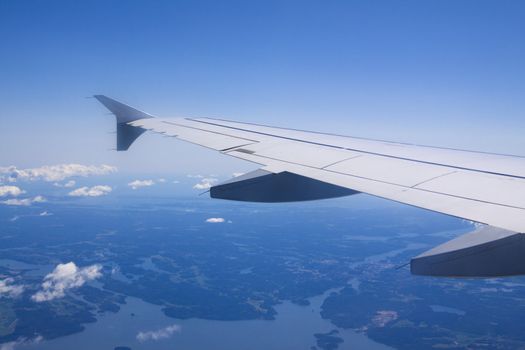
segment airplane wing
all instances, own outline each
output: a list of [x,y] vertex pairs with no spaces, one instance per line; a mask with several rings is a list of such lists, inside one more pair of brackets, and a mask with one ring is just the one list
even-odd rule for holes
[[146,130],[173,137],[212,149],[228,155],[261,165],[258,170],[232,179],[211,188],[210,195],[214,198],[260,202],[280,202],[310,200],[364,193],[469,220],[486,225],[466,235],[437,247],[411,260],[411,271],[416,274],[440,276],[496,276],[525,274],[525,197],[525,157],[433,147],[282,128],[210,118],[183,118],[171,119],[157,118],[102,95],[93,96],[115,114],[117,121],[117,150],[127,150],[134,140]]

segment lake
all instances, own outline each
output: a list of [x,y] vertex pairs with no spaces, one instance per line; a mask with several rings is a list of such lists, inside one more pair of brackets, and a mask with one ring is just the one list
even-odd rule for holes
[[[311,305],[299,306],[287,301],[276,306],[277,315],[275,320],[225,321],[215,321],[199,319],[178,320],[166,317],[162,312],[160,307],[130,296],[117,314],[108,313],[99,317],[96,323],[88,324],[83,332],[49,341],[44,341],[37,344],[23,344],[16,347],[18,349],[37,349],[45,350],[68,349],[82,350],[103,349],[113,349],[117,346],[126,346],[134,350],[143,349],[165,350],[170,349],[200,350],[204,349],[229,350],[237,348],[258,350],[259,349],[287,350],[294,349],[310,349],[316,345],[314,333],[326,333],[336,329],[340,330],[338,336],[345,340],[338,349],[351,349],[384,350],[392,348],[374,342],[366,337],[366,335],[349,330],[339,329],[320,317],[320,308],[324,300],[334,290],[309,299]],[[175,325],[181,329],[170,333],[171,337],[155,340],[137,341],[137,333],[142,332],[157,331]]]

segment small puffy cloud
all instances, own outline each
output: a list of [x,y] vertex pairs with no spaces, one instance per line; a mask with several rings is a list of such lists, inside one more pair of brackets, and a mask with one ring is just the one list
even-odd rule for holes
[[8,196],[17,196],[25,192],[18,187],[16,186],[4,185],[6,186],[0,186],[0,197]]
[[64,184],[56,182],[53,185],[57,187],[71,188],[75,186],[76,185],[76,181],[74,180],[70,180],[65,183]]
[[165,183],[166,181],[167,180],[163,178],[159,178],[157,181],[160,183]]
[[156,183],[152,180],[135,180],[129,183],[128,182],[128,186],[135,190],[142,187],[147,187],[152,186]]
[[81,187],[77,189],[72,191],[68,194],[69,196],[80,197],[94,197],[103,196],[109,194],[112,190],[113,189],[109,186],[103,185],[96,185],[98,186],[88,187]]
[[226,219],[217,217],[213,217],[211,218],[206,219],[206,222],[209,223],[224,223]]
[[48,216],[54,215],[53,214],[46,211],[44,211],[40,213],[39,216],[43,217]]
[[211,188],[213,185],[215,183],[219,180],[215,178],[202,178],[201,181],[193,186],[194,189],[202,190],[206,190]]
[[81,268],[79,268],[73,261],[65,264],[58,264],[52,272],[46,275],[42,284],[42,289],[32,296],[31,299],[36,302],[42,302],[64,297],[67,290],[80,287],[89,281],[93,280],[102,276],[101,270],[102,266],[97,264]]
[[70,180],[64,184],[64,187],[69,188],[74,187],[76,183],[76,181],[74,180]]
[[39,195],[40,196],[35,196],[34,198],[30,198],[18,199],[14,198],[5,200],[0,202],[1,203],[8,205],[15,206],[28,206],[34,203],[39,203],[44,202],[46,201],[44,197]]
[[169,338],[174,334],[180,332],[181,327],[175,324],[174,324],[158,330],[152,331],[142,331],[137,334],[136,338],[141,342],[151,340],[156,341]]
[[6,296],[9,297],[16,297],[23,293],[24,287],[23,285],[16,285],[12,283],[14,283],[14,279],[9,277],[2,280],[0,280],[0,297]]
[[0,350],[13,350],[17,348],[19,346],[31,345],[38,344],[43,341],[44,338],[39,335],[35,337],[30,339],[23,337],[19,338],[15,341],[8,342],[6,343],[0,344]]
[[19,169],[15,166],[4,167],[0,167],[0,177],[10,182],[14,182],[20,179],[33,181],[42,180],[52,182],[62,181],[70,177],[80,176],[85,177],[93,175],[105,175],[111,173],[116,172],[118,168],[109,165],[91,166],[76,164],[59,164],[61,165],[44,166],[37,168]]

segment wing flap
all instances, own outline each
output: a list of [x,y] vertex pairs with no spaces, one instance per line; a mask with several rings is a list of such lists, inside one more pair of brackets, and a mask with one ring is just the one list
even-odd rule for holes
[[449,174],[455,170],[447,167],[417,162],[372,155],[364,155],[364,156],[353,158],[327,167],[326,170],[370,179],[399,185],[407,187],[412,187],[435,178]]
[[418,189],[435,192],[487,202],[524,209],[525,209],[525,180],[518,178],[506,177],[489,174],[463,171],[459,171],[426,182],[417,186]]
[[345,160],[361,156],[362,153],[339,149],[335,149],[312,144],[307,144],[284,140],[275,140],[271,141],[261,142],[243,148],[243,152],[248,152],[257,156],[316,168],[320,169]]

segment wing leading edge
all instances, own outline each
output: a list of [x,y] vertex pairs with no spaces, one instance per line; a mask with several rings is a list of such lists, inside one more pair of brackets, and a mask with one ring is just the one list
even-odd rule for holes
[[157,118],[102,95],[94,96],[117,117],[117,150],[126,150],[145,130],[173,137],[215,150],[224,154],[262,165],[261,169],[213,187],[210,192],[213,198],[266,202],[298,201],[337,197],[361,192],[488,225],[486,230],[477,230],[467,239],[454,240],[412,259],[411,270],[416,274],[443,276],[495,276],[525,274],[525,246],[524,239],[525,225],[525,157],[423,146],[280,128],[208,118],[185,118],[169,119]]

